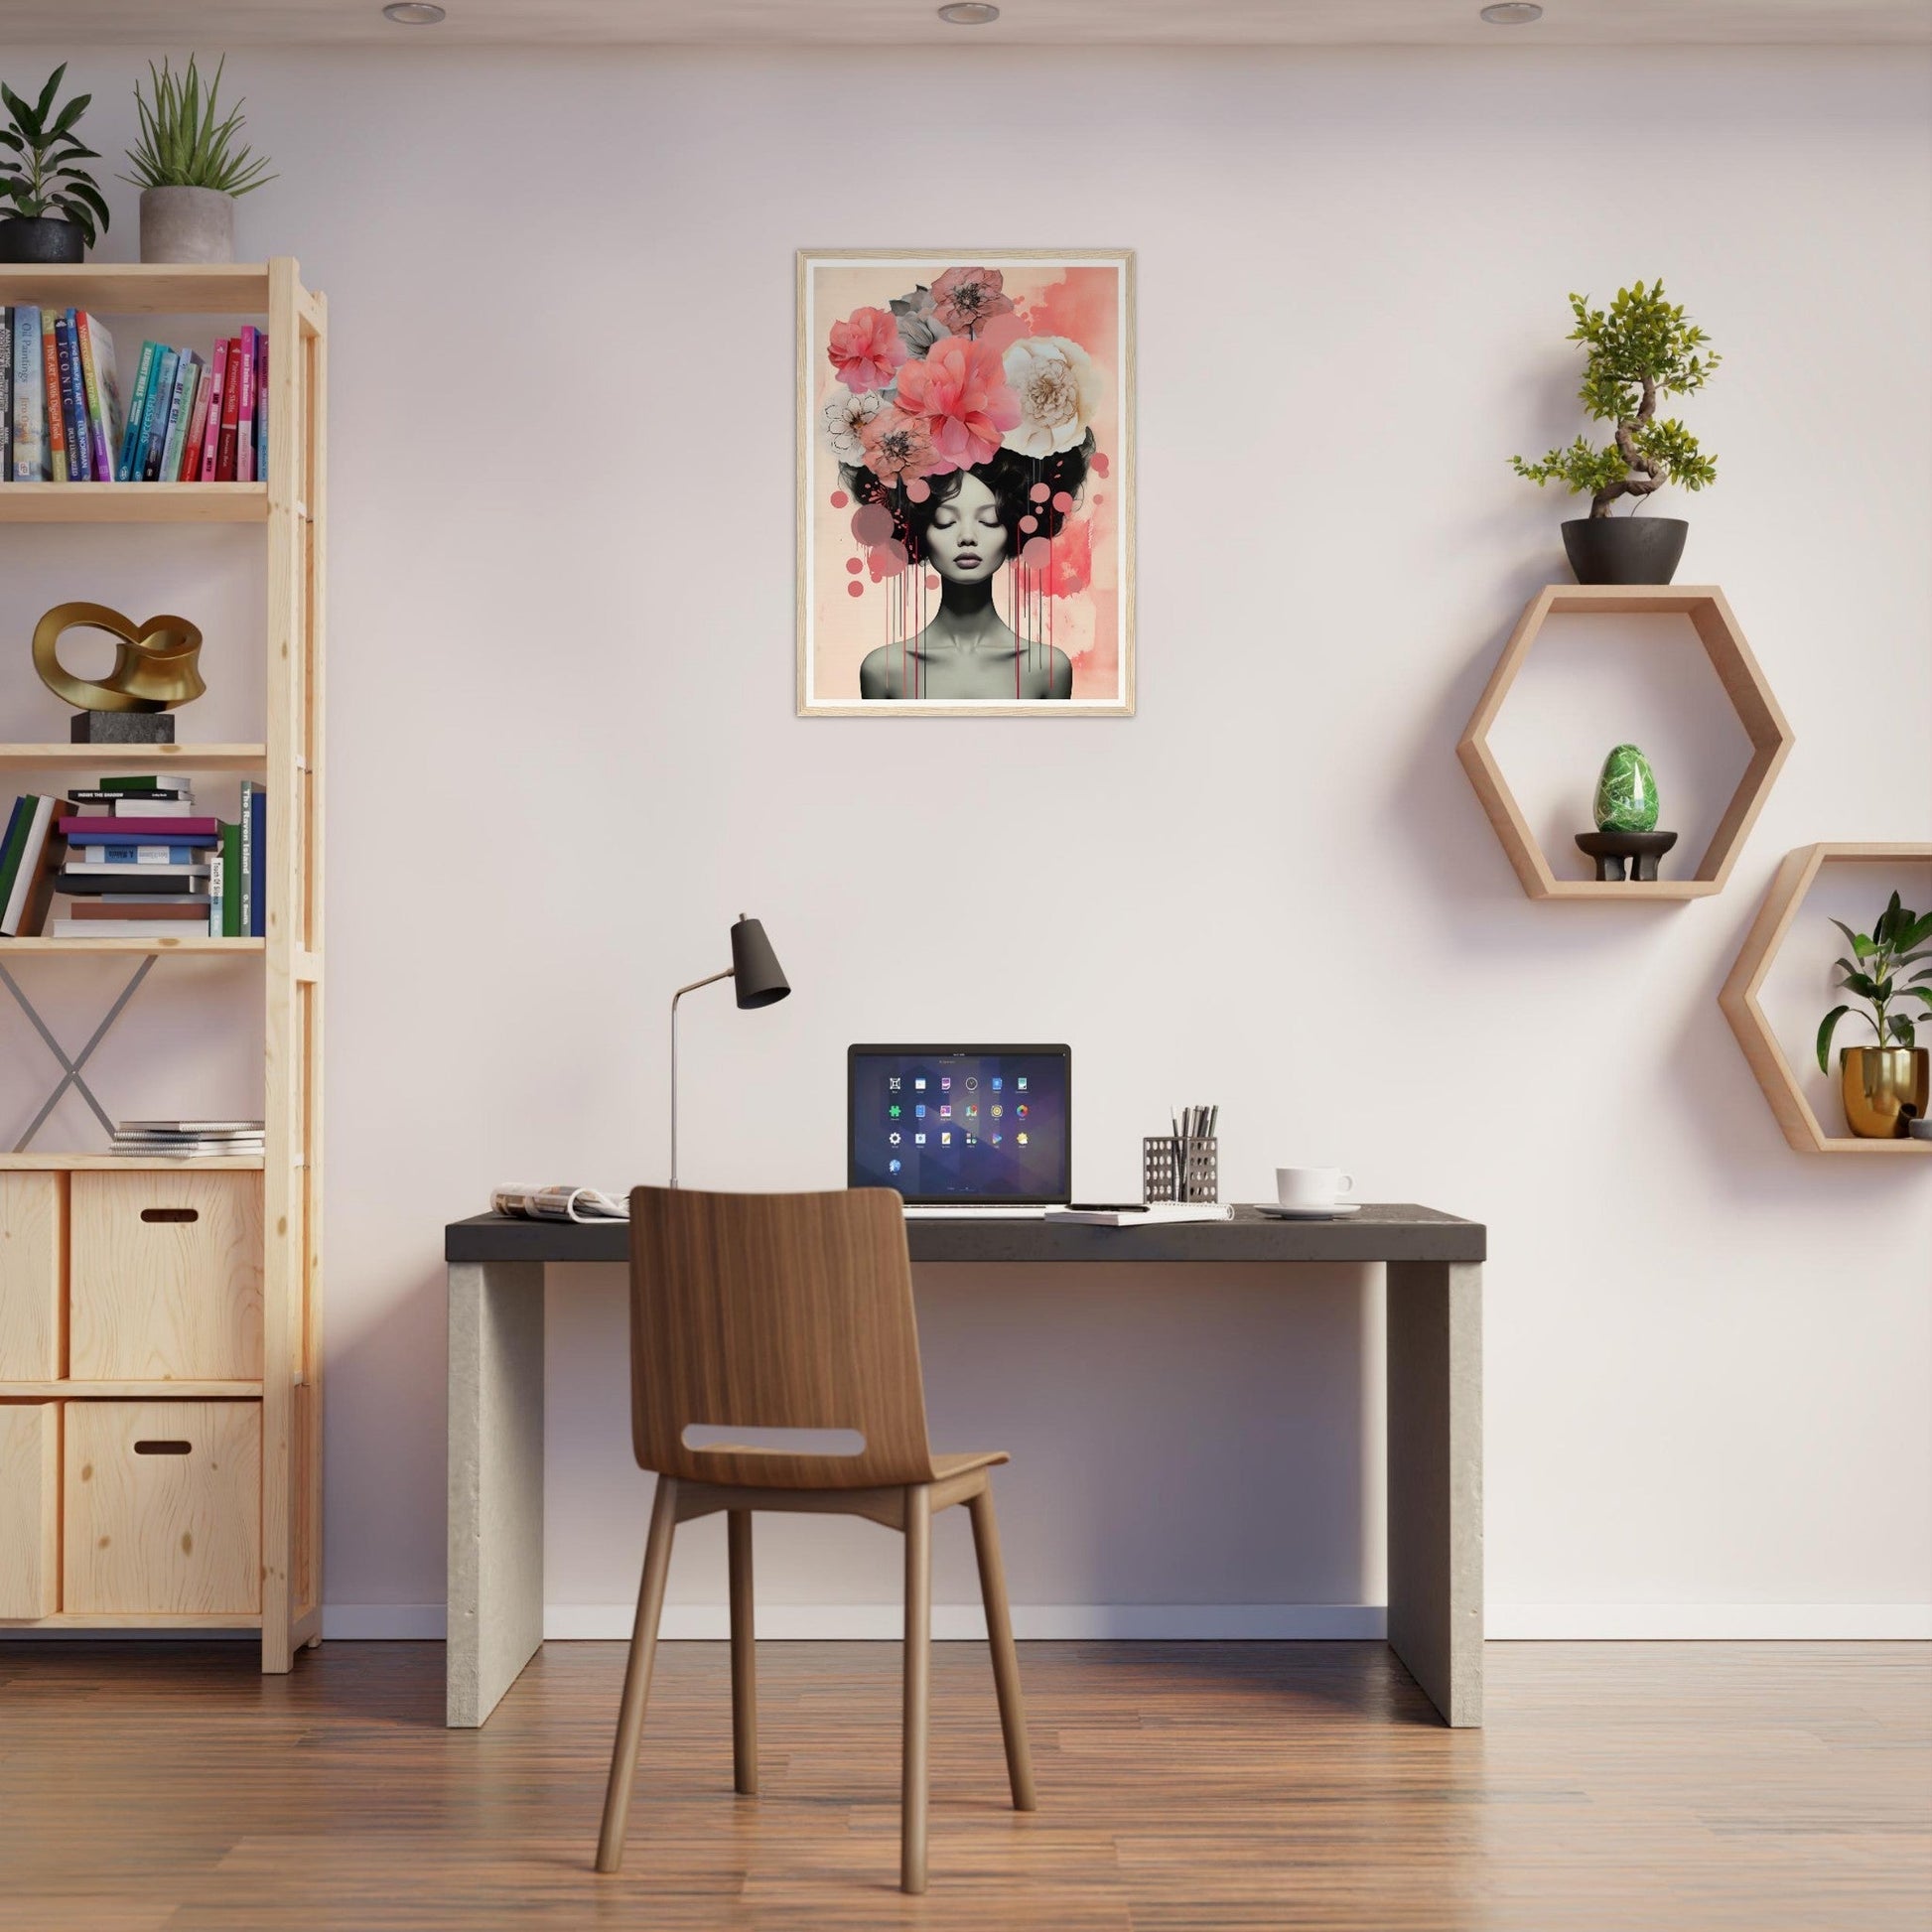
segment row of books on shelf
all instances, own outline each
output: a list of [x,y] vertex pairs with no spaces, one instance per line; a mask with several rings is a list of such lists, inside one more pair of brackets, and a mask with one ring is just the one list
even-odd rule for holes
[[[61,798],[28,792],[15,800],[0,849],[0,938],[48,935],[55,938],[260,937],[265,935],[266,790],[253,780],[243,780],[236,822],[196,814],[191,782],[170,776],[114,775]],[[56,895],[69,898],[68,916],[48,918]]]
[[261,1121],[174,1119],[121,1121],[115,1127],[110,1153],[134,1159],[261,1156],[265,1149],[265,1123]]
[[144,343],[124,410],[112,333],[89,311],[17,305],[0,309],[0,479],[17,482],[253,482],[265,479],[267,452],[267,336],[251,326],[215,343],[208,356],[149,340]]

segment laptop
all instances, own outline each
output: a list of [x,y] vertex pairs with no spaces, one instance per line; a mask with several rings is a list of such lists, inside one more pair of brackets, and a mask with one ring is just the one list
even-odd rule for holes
[[1005,1045],[854,1045],[848,1049],[848,1185],[893,1187],[904,1197],[907,1215],[1036,1218],[1070,1200],[1070,1048],[1064,1044]]

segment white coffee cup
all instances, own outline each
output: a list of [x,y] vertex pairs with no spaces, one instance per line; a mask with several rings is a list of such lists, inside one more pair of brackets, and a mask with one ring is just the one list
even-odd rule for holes
[[1276,1170],[1279,1203],[1283,1208],[1304,1209],[1326,1209],[1335,1206],[1340,1195],[1352,1191],[1355,1184],[1351,1175],[1336,1168],[1281,1168]]

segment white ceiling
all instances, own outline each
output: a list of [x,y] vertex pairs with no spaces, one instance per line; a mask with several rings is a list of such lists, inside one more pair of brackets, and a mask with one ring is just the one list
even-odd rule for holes
[[49,46],[119,44],[212,49],[270,45],[382,43],[417,47],[477,44],[939,45],[984,48],[1006,44],[1554,46],[1932,43],[1932,0],[1545,0],[1545,18],[1528,27],[1494,28],[1477,19],[1480,0],[1002,0],[1003,17],[991,27],[959,30],[936,21],[934,0],[445,0],[449,19],[434,28],[401,28],[384,21],[374,0],[0,0],[0,38]]

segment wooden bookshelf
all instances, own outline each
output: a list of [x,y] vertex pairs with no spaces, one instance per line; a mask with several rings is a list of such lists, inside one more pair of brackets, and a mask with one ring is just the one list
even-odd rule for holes
[[[0,1405],[62,1404],[62,1423],[77,1405],[104,1402],[253,1405],[260,1417],[260,1609],[173,1606],[0,1617],[10,1628],[259,1630],[263,1671],[287,1672],[299,1647],[320,1640],[321,1601],[323,795],[327,312],[324,298],[303,288],[295,260],[209,267],[0,266],[0,303],[85,308],[105,317],[196,318],[173,333],[219,336],[248,321],[268,328],[268,477],[254,483],[0,483],[0,584],[6,583],[7,525],[217,523],[254,526],[266,547],[265,731],[260,743],[89,747],[51,743],[0,745],[0,767],[58,773],[163,767],[261,776],[268,790],[265,938],[0,939],[0,960],[27,972],[54,973],[61,954],[231,956],[260,967],[265,1040],[262,1074],[265,1155],[187,1161],[29,1151],[0,1155],[0,1186],[44,1198],[57,1228],[62,1307],[56,1374],[0,1379]],[[102,1381],[68,1376],[72,1202],[92,1199],[106,1172],[152,1179],[158,1200],[187,1173],[261,1193],[260,1375]],[[37,614],[15,608],[6,615],[22,634]],[[121,1025],[139,1026],[138,1006]]]
[[0,485],[0,524],[148,523],[261,523],[270,516],[269,491],[266,484],[226,483],[9,483]]
[[96,747],[64,743],[0,744],[0,766],[50,769],[71,767],[112,769],[117,766],[162,768],[169,766],[210,771],[251,771],[266,768],[267,749],[266,744],[233,744],[119,746]]

